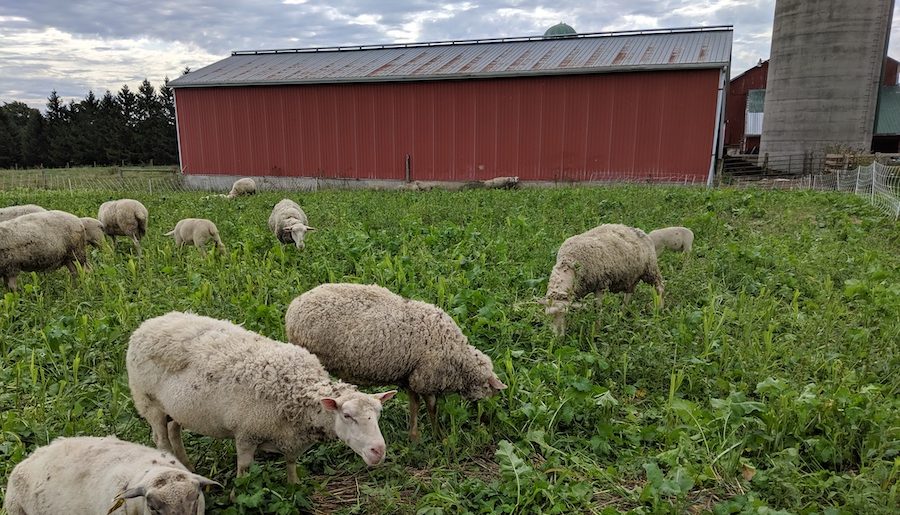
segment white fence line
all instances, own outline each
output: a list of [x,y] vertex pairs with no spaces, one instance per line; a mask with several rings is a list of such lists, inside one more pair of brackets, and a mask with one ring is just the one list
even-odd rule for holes
[[875,162],[869,165],[860,166],[853,170],[839,171],[805,176],[799,179],[783,180],[779,187],[787,189],[809,189],[823,191],[838,191],[852,193],[863,198],[896,220],[900,219],[900,166],[888,166]]

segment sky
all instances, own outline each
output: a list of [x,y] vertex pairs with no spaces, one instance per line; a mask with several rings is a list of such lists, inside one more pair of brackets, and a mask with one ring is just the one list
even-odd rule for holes
[[[186,66],[195,70],[228,56],[232,50],[313,47],[537,35],[563,20],[580,32],[589,32],[730,24],[734,26],[732,77],[768,57],[775,0],[537,0],[479,0],[434,2],[418,0],[141,0],[0,0],[0,103],[20,101],[42,109],[52,89],[65,99],[82,99],[90,89],[100,96],[107,88],[115,93],[124,83],[134,90],[145,77],[158,86],[166,77],[176,78]],[[890,55],[900,56],[900,42],[895,39],[899,6],[894,15]]]

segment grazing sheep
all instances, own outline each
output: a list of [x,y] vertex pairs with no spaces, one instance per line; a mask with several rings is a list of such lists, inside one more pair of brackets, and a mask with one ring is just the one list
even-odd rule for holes
[[665,249],[687,253],[691,252],[694,235],[692,231],[685,227],[676,226],[653,230],[648,235],[654,243],[657,256]]
[[49,445],[39,448],[15,467],[9,477],[4,506],[10,515],[43,514],[120,514],[124,515],[149,514],[201,515],[206,511],[202,487],[214,485],[221,487],[219,483],[190,472],[172,456],[151,448],[120,440],[113,436],[103,438],[91,437],[57,438]]
[[559,249],[556,263],[549,278],[546,296],[540,302],[546,306],[546,313],[551,316],[554,332],[559,335],[565,333],[565,313],[573,302],[593,292],[597,298],[598,308],[603,291],[626,292],[626,303],[640,280],[654,285],[661,299],[664,291],[662,278],[658,269],[656,254],[652,240],[641,230],[618,224],[606,224],[567,239]]
[[149,214],[146,207],[137,200],[129,199],[121,199],[103,203],[99,208],[98,219],[103,224],[105,233],[114,240],[114,236],[125,236],[131,238],[140,258],[141,250],[140,241],[146,232]]
[[414,181],[403,184],[400,189],[408,191],[429,191],[433,189],[433,185],[426,184],[420,181]]
[[97,219],[89,217],[82,217],[80,218],[85,230],[85,242],[95,247],[100,247],[102,244],[105,236],[103,224]]
[[32,204],[22,205],[12,206],[4,208],[0,208],[0,222],[4,222],[23,215],[34,213],[47,211],[43,207]]
[[437,432],[436,395],[455,392],[472,401],[489,397],[506,387],[494,373],[491,359],[471,345],[451,317],[441,309],[433,305],[404,298],[376,285],[340,284],[323,284],[294,299],[286,312],[286,333],[290,342],[308,349],[316,355],[328,371],[342,379],[356,384],[379,385],[398,385],[407,390],[410,398],[410,438],[418,439],[417,415],[420,395],[426,398],[429,417]]
[[305,236],[307,231],[314,231],[315,228],[308,226],[308,220],[305,214],[298,204],[288,199],[283,199],[275,205],[268,220],[268,227],[276,236],[280,242],[285,244],[294,243],[299,250],[305,248]]
[[72,275],[73,283],[77,275],[76,262],[86,266],[85,229],[81,219],[71,214],[60,211],[45,211],[20,216],[12,220],[0,223],[0,275],[4,278],[9,289],[16,290],[17,275],[22,272],[41,271],[52,271],[63,266],[67,267]]
[[173,452],[184,465],[190,466],[181,438],[181,428],[216,438],[234,438],[237,452],[237,474],[243,474],[251,467],[256,449],[281,452],[286,458],[288,482],[298,483],[295,464],[299,455],[317,441],[339,439],[353,449],[369,466],[381,463],[385,456],[385,443],[378,425],[383,403],[395,395],[395,390],[372,395],[359,392],[354,385],[331,380],[317,358],[304,349],[269,339],[229,322],[187,313],[171,312],[142,323],[131,336],[126,357],[129,384],[136,409],[150,423],[157,448]]
[[232,198],[243,195],[251,195],[255,194],[257,190],[255,181],[251,178],[243,178],[234,182],[231,190],[227,196],[227,198]]
[[488,180],[482,181],[483,186],[488,189],[511,189],[519,187],[519,176],[509,177],[502,177],[496,177]]
[[173,230],[165,234],[167,236],[174,236],[176,244],[179,248],[186,244],[196,246],[200,250],[201,254],[205,254],[205,246],[210,240],[214,241],[219,251],[225,253],[225,248],[220,238],[218,230],[216,226],[212,221],[206,219],[188,218],[179,221]]

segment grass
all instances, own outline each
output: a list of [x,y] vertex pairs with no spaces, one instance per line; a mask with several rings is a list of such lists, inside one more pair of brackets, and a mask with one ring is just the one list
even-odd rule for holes
[[[900,229],[854,196],[820,193],[622,186],[608,188],[446,192],[326,191],[294,195],[319,231],[309,235],[305,252],[278,245],[264,224],[280,193],[266,193],[242,200],[201,199],[202,193],[136,194],[152,214],[143,259],[134,258],[128,244],[92,252],[93,269],[72,286],[65,271],[20,277],[20,291],[0,298],[0,484],[27,453],[61,435],[115,435],[149,445],[149,427],[133,410],[123,364],[128,336],[142,320],[176,309],[229,319],[268,336],[284,340],[283,314],[291,299],[324,281],[377,282],[401,294],[440,305],[456,320],[474,345],[487,352],[508,389],[498,397],[475,404],[451,395],[440,402],[445,439],[436,442],[423,416],[423,440],[415,445],[408,441],[405,396],[387,405],[380,424],[389,446],[386,465],[369,470],[344,444],[317,445],[301,458],[301,486],[286,487],[282,461],[261,459],[248,476],[236,479],[233,443],[189,434],[185,442],[199,472],[225,484],[226,491],[206,494],[214,513],[513,513],[670,513],[712,511],[716,513],[893,513],[897,507],[900,469],[900,361]],[[627,307],[618,295],[605,295],[599,321],[590,302],[571,318],[568,335],[555,339],[535,298],[543,294],[558,246],[568,236],[604,222],[621,222],[645,228],[682,224],[696,231],[694,255],[664,254],[660,261],[667,288],[665,309],[654,309],[651,288],[642,285]],[[191,247],[179,253],[163,234],[186,216],[216,220],[230,254],[203,258]],[[104,192],[19,192],[0,192],[0,205],[30,202],[89,216],[112,195]]]

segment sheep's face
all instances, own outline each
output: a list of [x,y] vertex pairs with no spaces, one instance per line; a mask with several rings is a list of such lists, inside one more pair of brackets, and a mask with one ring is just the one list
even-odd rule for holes
[[83,225],[85,230],[85,242],[96,247],[100,247],[105,239],[104,225],[99,220],[92,218],[86,217],[81,219]]
[[361,456],[367,465],[372,466],[380,464],[385,459],[386,445],[378,424],[383,404],[396,394],[396,390],[376,394],[368,394],[357,392],[345,395],[336,399],[332,398],[323,398],[320,403],[328,411],[334,413],[334,430],[339,439]]
[[459,393],[464,397],[470,400],[478,400],[490,397],[494,395],[499,391],[508,387],[501,382],[494,372],[491,358],[473,347],[470,347],[470,351],[475,359],[477,363],[474,380],[469,383],[467,387]]
[[213,485],[221,487],[219,483],[186,471],[174,469],[169,469],[146,476],[140,485],[125,491],[117,497],[116,504],[132,498],[143,498],[145,502],[145,512],[154,515],[201,515],[205,513],[205,501],[202,491],[203,487]]
[[308,231],[313,231],[316,229],[299,222],[298,222],[284,228],[284,234],[292,239],[298,249],[304,249],[305,245],[305,236]]
[[558,299],[544,299],[538,301],[545,306],[545,314],[551,318],[551,323],[553,330],[556,335],[562,335],[565,331],[565,321],[566,313],[572,305],[571,301]]

